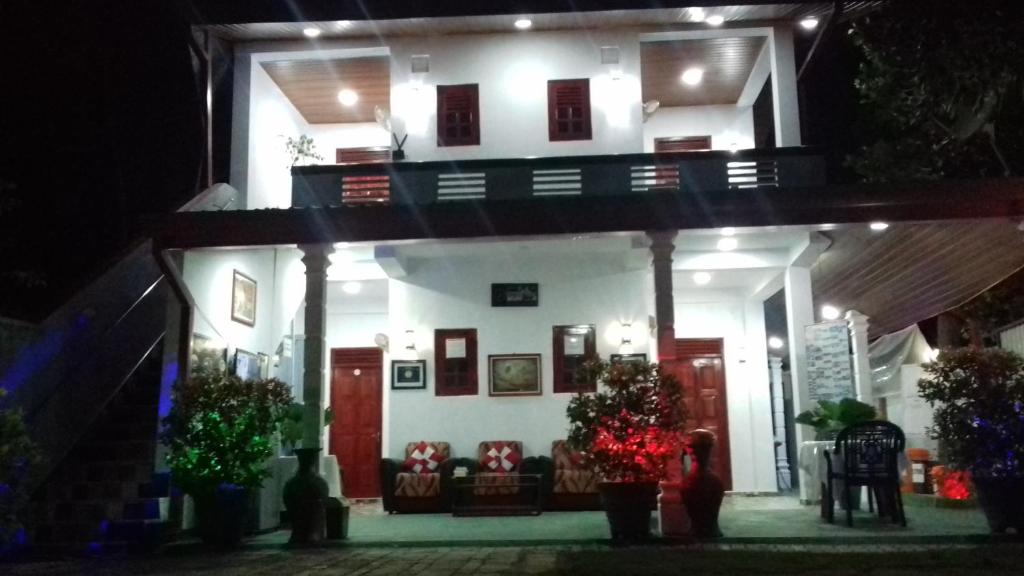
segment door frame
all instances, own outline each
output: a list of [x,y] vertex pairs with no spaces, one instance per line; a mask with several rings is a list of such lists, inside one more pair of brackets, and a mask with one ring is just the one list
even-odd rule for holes
[[[724,462],[719,459],[718,466],[718,473],[728,491],[732,489],[731,443],[730,441],[731,431],[728,412],[728,381],[724,337],[716,338],[677,338],[675,342],[676,362],[681,362],[684,357],[689,359],[712,358],[720,358],[722,363],[721,414],[722,426],[726,433],[724,438],[715,438],[726,457]],[[682,346],[686,344],[703,344],[707,348],[696,348],[691,351],[684,350]]]
[[[333,372],[335,367],[356,366],[363,366],[376,363],[380,370],[380,385],[378,389],[380,410],[376,416],[377,429],[379,430],[376,441],[377,464],[383,456],[384,414],[384,390],[385,382],[384,359],[382,350],[377,347],[341,347],[330,349],[330,379],[329,398],[333,398],[334,381]],[[327,428],[328,444],[328,453],[332,453],[333,448],[331,441],[333,427],[338,420],[338,416]],[[344,470],[341,470],[342,482],[344,486]],[[379,477],[376,490],[380,489]],[[339,467],[341,463],[339,458]]]

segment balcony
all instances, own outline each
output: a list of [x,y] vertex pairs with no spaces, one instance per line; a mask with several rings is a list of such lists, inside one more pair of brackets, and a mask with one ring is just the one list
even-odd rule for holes
[[292,172],[292,208],[361,206],[383,204],[414,205],[535,199],[539,202],[552,198],[591,196],[603,197],[655,193],[664,194],[701,195],[744,190],[769,194],[774,190],[822,187],[826,182],[824,159],[817,151],[803,147],[760,150],[720,151],[508,159],[322,165],[293,167]]

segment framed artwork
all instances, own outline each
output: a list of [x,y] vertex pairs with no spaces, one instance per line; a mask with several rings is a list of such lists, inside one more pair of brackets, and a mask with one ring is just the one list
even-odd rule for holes
[[426,389],[426,360],[413,360],[409,361],[401,360],[394,360],[391,365],[391,390],[401,390]]
[[609,360],[613,363],[617,362],[628,363],[647,363],[647,355],[643,352],[638,354],[612,354]]
[[541,395],[541,354],[511,354],[509,355],[489,355],[489,396],[510,396]]
[[192,370],[198,373],[221,372],[227,371],[227,347],[217,347],[211,338],[198,333],[193,333],[192,348],[190,356]]
[[232,320],[249,326],[254,326],[256,317],[256,308],[257,286],[256,281],[250,277],[234,269],[233,276],[231,315]]
[[255,380],[260,378],[260,361],[257,355],[236,347],[234,361],[234,374],[244,380]]
[[436,329],[434,337],[435,396],[451,396],[478,395],[477,356],[477,329]]
[[261,352],[257,354],[259,370],[259,375],[261,379],[267,379],[269,376],[270,360],[270,356]]
[[494,283],[491,285],[492,301],[492,307],[535,307],[539,305],[539,285],[536,283]]
[[596,326],[591,324],[553,326],[553,393],[560,393],[596,392],[596,383],[582,383],[578,381],[578,375],[584,364],[588,361],[597,359],[596,338]]

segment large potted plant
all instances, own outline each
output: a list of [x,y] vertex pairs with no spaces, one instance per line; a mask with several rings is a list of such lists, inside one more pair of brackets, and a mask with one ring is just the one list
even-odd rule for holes
[[934,424],[929,431],[932,437],[940,441],[941,457],[954,471],[969,471],[992,532],[1003,532],[1013,526],[1020,533],[1024,528],[1024,360],[1019,355],[997,348],[966,348],[943,350],[935,361],[924,365],[925,376],[918,383],[919,394],[934,408]]
[[[33,466],[38,460],[38,451],[29,436],[20,409],[0,408],[0,559],[17,554],[27,541],[23,521],[23,515],[28,498],[28,489],[27,482]],[[6,390],[0,387],[0,404],[4,401]]]
[[804,411],[795,418],[795,422],[812,427],[815,431],[816,440],[834,440],[840,431],[849,426],[875,420],[878,415],[875,407],[852,398],[844,398],[837,402],[820,400],[817,406],[810,410]]
[[667,478],[670,463],[679,457],[682,447],[682,433],[686,419],[680,385],[673,375],[662,373],[657,364],[637,363],[608,363],[597,361],[586,364],[581,373],[581,381],[600,386],[600,391],[592,394],[581,393],[573,397],[566,410],[571,424],[568,439],[571,446],[581,454],[585,463],[594,468],[601,479],[599,488],[613,539],[635,539],[648,537],[652,506],[656,499],[658,483]]
[[172,393],[173,406],[163,422],[162,440],[169,448],[167,461],[174,484],[192,497],[195,503],[197,531],[204,542],[223,547],[233,546],[240,542],[245,528],[251,491],[258,489],[269,474],[265,461],[274,453],[272,438],[292,401],[292,395],[288,385],[276,379],[243,381],[240,377],[219,371],[198,373],[189,380],[175,383]]

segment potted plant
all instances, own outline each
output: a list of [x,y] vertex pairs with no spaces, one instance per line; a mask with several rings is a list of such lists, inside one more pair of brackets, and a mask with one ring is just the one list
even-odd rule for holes
[[1003,532],[1013,526],[1020,533],[1024,528],[1024,360],[1017,354],[997,348],[964,348],[943,350],[935,361],[924,364],[925,377],[918,382],[919,395],[934,408],[933,425],[929,430],[932,437],[940,441],[942,457],[952,471],[968,472],[992,532]]
[[593,468],[602,480],[599,484],[602,502],[609,522],[613,539],[645,538],[649,533],[652,505],[656,500],[658,483],[667,478],[669,464],[679,457],[682,447],[682,434],[686,418],[680,385],[674,376],[662,372],[657,364],[639,363],[610,363],[597,361],[587,363],[581,373],[582,381],[601,385],[602,391],[593,394],[581,393],[572,398],[567,409],[570,426],[568,443],[582,455],[584,462]]
[[290,160],[290,166],[305,165],[312,164],[316,161],[323,161],[323,157],[319,155],[312,137],[302,134],[298,138],[286,137],[285,148]]
[[[15,555],[26,543],[25,528],[22,523],[24,508],[29,496],[27,483],[32,467],[38,460],[37,449],[29,436],[20,410],[4,407],[0,412],[0,558]],[[6,390],[0,387],[0,403],[6,395]]]
[[236,545],[242,538],[252,490],[258,489],[269,474],[265,462],[274,453],[272,438],[292,401],[290,386],[276,379],[244,381],[237,376],[218,371],[210,371],[197,374],[187,381],[176,382],[172,391],[172,408],[164,420],[160,438],[169,448],[167,459],[173,483],[194,499],[198,534],[205,542],[224,547]]
[[834,440],[841,430],[849,426],[877,419],[877,410],[872,406],[852,398],[844,398],[837,402],[820,400],[815,408],[803,412],[795,418],[795,422],[812,427],[815,431],[817,440]]

